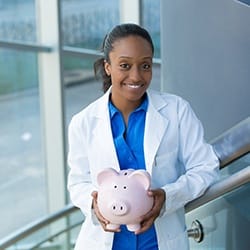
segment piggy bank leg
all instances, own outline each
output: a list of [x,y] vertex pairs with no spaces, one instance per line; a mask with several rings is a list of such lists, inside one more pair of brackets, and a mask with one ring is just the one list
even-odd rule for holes
[[120,225],[118,224],[114,224],[110,223],[106,225],[106,229],[111,230],[115,230],[120,228]]
[[128,230],[133,232],[139,230],[141,227],[139,223],[137,224],[128,224],[127,227]]

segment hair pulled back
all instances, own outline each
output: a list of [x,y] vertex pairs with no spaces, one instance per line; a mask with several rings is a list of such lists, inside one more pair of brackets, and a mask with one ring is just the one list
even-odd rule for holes
[[104,68],[104,63],[105,61],[109,63],[110,63],[110,60],[109,55],[113,48],[113,46],[114,42],[122,38],[123,38],[127,37],[131,35],[135,36],[139,36],[143,38],[148,41],[152,49],[152,53],[154,53],[154,46],[151,37],[148,32],[148,31],[136,24],[128,23],[126,24],[121,24],[114,27],[105,37],[102,44],[101,51],[103,53],[103,57],[102,57],[95,61],[94,65],[94,69],[95,75],[97,78],[101,78],[103,83],[103,89],[104,93],[107,91],[112,84],[111,81],[111,76],[108,76]]

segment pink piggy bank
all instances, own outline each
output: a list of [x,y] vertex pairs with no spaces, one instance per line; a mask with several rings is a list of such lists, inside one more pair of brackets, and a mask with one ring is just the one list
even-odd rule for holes
[[107,168],[100,172],[97,177],[97,182],[99,186],[98,196],[97,200],[99,209],[103,217],[110,222],[106,228],[111,230],[118,229],[121,224],[126,224],[128,230],[133,231],[137,231],[140,227],[140,217],[150,211],[152,207],[154,202],[153,197],[148,196],[147,191],[149,190],[150,186],[151,179],[149,173],[145,170],[134,170],[130,169],[126,170],[122,170],[119,172],[111,168]]

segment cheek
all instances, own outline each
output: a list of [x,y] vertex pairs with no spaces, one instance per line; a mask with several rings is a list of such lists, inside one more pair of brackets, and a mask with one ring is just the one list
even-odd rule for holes
[[112,84],[118,84],[123,81],[126,77],[126,75],[120,72],[112,72],[111,77]]
[[149,84],[151,82],[152,78],[152,72],[150,73],[145,74],[144,78],[145,82],[147,82]]

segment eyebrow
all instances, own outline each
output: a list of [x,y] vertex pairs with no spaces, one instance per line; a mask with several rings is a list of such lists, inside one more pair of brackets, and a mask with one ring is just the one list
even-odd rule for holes
[[[129,59],[133,57],[125,56],[121,56],[118,58],[123,59],[124,58],[125,59]],[[152,60],[153,58],[150,56],[146,56],[141,58],[142,59],[148,59]]]

